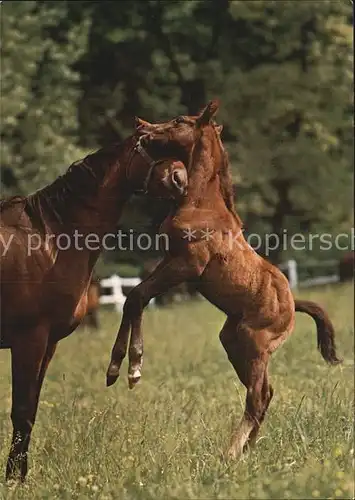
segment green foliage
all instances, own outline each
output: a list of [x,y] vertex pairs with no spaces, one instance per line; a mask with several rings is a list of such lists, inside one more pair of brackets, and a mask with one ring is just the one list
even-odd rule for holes
[[2,123],[1,158],[5,188],[25,194],[51,181],[71,163],[84,154],[77,144],[78,129],[77,106],[80,93],[79,74],[72,69],[72,65],[81,55],[84,49],[89,25],[87,21],[68,30],[61,29],[61,24],[67,15],[67,8],[61,3],[45,3],[31,2],[9,2],[2,5],[2,111],[1,115]]
[[267,2],[267,21],[263,22],[265,2],[232,2],[231,9],[233,17],[244,22],[251,32],[257,31],[264,57],[247,72],[237,67],[223,74],[218,82],[224,99],[224,113],[222,119],[226,121],[237,141],[230,149],[244,184],[242,203],[247,221],[253,226],[255,219],[264,219],[265,229],[279,233],[281,228],[292,230],[297,229],[297,223],[306,230],[343,223],[350,225],[352,210],[352,167],[351,163],[352,139],[352,28],[349,22],[350,8],[343,2]]
[[[93,148],[122,139],[131,132],[134,114],[152,121],[164,120],[180,113],[196,113],[210,97],[220,96],[223,106],[218,120],[224,124],[223,139],[230,154],[237,191],[237,206],[249,231],[268,232],[326,230],[349,230],[352,220],[352,115],[353,111],[352,72],[352,6],[347,0],[291,1],[219,1],[121,0],[94,2],[6,2],[2,5],[3,45],[2,70],[2,157],[4,194],[30,191],[51,180],[71,162],[84,154],[82,148]],[[151,201],[139,204],[143,215]],[[277,261],[282,257],[277,251],[272,258]],[[126,223],[134,226],[134,215]]]

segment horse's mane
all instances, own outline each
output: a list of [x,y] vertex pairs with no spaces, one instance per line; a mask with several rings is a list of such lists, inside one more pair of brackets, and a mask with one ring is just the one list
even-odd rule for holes
[[235,209],[234,198],[234,194],[233,183],[230,165],[228,153],[225,149],[219,136],[216,134],[222,154],[222,163],[219,170],[220,190],[222,196],[225,202],[227,208],[233,215],[237,220],[240,226],[244,225],[243,224]]
[[70,219],[72,209],[74,205],[79,205],[89,207],[92,197],[98,190],[103,181],[108,170],[116,163],[121,152],[126,145],[128,139],[121,144],[103,148],[86,156],[86,157],[71,164],[65,173],[56,178],[53,182],[27,196],[16,196],[6,199],[0,201],[0,212],[22,201],[29,212],[38,218],[43,222],[43,214],[48,213],[60,224]]
[[18,203],[25,203],[26,201],[26,197],[24,196],[17,195],[2,199],[0,201],[0,213],[4,212],[7,209],[13,206]]
[[223,159],[221,167],[219,171],[220,187],[223,198],[229,211],[235,212],[234,199],[233,187],[231,171],[230,170],[228,153],[224,149],[223,153]]

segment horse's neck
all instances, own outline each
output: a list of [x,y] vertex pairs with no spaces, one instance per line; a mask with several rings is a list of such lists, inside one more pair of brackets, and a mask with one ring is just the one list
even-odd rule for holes
[[[196,210],[205,210],[209,206],[214,206],[215,202],[219,202],[220,195],[219,188],[219,179],[215,178],[206,183],[203,177],[201,179],[195,178],[194,181],[197,181],[191,189],[189,188],[187,196],[183,200],[181,207],[185,208],[192,207]],[[198,187],[199,182],[201,186],[201,190]]]
[[194,193],[189,192],[189,194],[184,200],[180,206],[179,210],[180,214],[185,214],[186,217],[191,217],[194,219],[203,218],[208,212],[209,214],[208,218],[211,219],[215,217],[217,220],[221,213],[228,211],[223,198],[220,192],[218,176],[211,181],[207,183],[202,192],[197,190],[197,196],[194,196]]
[[232,234],[238,234],[242,227],[239,218],[227,208],[225,201],[217,186],[218,182],[209,184],[208,189],[205,190],[205,196],[196,200],[182,204],[172,218],[174,227],[184,231],[188,229],[192,230],[194,235],[193,238],[197,238],[202,235],[207,235],[216,231],[228,232]]
[[[192,153],[189,182],[189,187],[188,194],[182,206],[185,213],[194,213],[194,221],[198,221],[204,217],[207,217],[209,221],[217,227],[222,221],[232,228],[238,230],[243,227],[242,221],[234,210],[232,191],[232,187],[228,184],[232,182],[230,172],[225,170],[229,168],[229,163],[225,164],[228,159],[220,143],[220,139],[208,132],[203,132],[198,145]],[[218,166],[215,162],[221,163]]]
[[188,193],[184,202],[185,206],[189,206],[197,208],[202,208],[209,204],[211,197],[217,198],[220,191],[220,183],[218,175],[215,174],[216,164],[215,166],[216,159],[213,151],[217,148],[215,139],[210,133],[202,132],[202,135],[194,148],[191,156]]
[[242,222],[237,214],[227,206],[226,200],[222,192],[220,175],[213,172],[215,167],[211,162],[215,161],[212,150],[211,143],[205,142],[199,152],[192,167],[193,172],[189,180],[189,187],[188,194],[182,203],[176,215],[180,223],[187,225],[193,229],[200,230],[212,229],[217,230],[222,229],[234,231],[239,231],[242,226]]
[[117,223],[123,207],[129,196],[125,174],[125,165],[127,158],[127,148],[124,143],[121,147],[111,148],[106,150],[102,149],[71,166],[65,174],[57,179],[51,184],[39,191],[28,197],[28,204],[34,215],[40,219],[44,227],[55,232],[76,229],[86,232],[102,232],[113,230]]

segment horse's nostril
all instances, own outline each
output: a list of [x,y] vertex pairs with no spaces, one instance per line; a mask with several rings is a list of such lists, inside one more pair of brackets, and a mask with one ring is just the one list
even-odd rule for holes
[[184,187],[184,180],[183,175],[181,175],[180,171],[176,170],[175,170],[172,175],[172,179],[174,184],[179,188]]
[[172,177],[174,184],[180,185],[178,184],[180,184],[180,180],[179,176],[175,170],[172,175]]

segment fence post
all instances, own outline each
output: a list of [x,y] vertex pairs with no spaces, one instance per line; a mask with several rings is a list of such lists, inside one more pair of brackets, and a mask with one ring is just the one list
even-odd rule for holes
[[115,303],[115,307],[118,312],[122,311],[123,304],[125,299],[122,290],[122,285],[121,278],[116,274],[112,276],[112,286]]
[[298,287],[298,279],[297,266],[297,262],[294,260],[288,260],[287,262],[288,274],[288,278],[291,290]]

